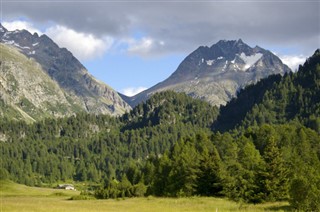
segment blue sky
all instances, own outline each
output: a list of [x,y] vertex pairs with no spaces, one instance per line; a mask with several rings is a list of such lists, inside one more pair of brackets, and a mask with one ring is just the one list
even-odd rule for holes
[[129,56],[120,53],[118,54],[106,54],[102,57],[98,59],[86,62],[84,64],[93,76],[105,82],[113,88],[128,95],[152,86],[159,82],[164,80],[171,75],[186,55],[180,54],[174,54],[153,58],[142,58],[138,56],[129,55]]
[[252,47],[258,45],[275,53],[288,65],[294,69],[299,63],[303,63],[306,57],[310,56],[320,45],[320,2],[312,0],[270,1],[251,0],[247,1],[232,0],[196,1],[174,1],[160,0],[139,1],[135,0],[117,1],[101,0],[97,1],[75,0],[46,1],[42,0],[3,0],[1,6],[1,22],[8,30],[24,29],[41,34],[45,33],[61,47],[65,47],[73,53],[86,67],[92,75],[119,91],[128,95],[132,95],[144,88],[150,87],[170,76],[186,56],[202,45],[210,46],[222,39],[228,39],[235,40],[240,38]]

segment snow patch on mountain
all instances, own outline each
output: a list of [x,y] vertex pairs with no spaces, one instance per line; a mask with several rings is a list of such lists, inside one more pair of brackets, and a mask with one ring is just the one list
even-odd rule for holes
[[208,66],[211,66],[214,62],[214,60],[207,60],[206,62]]
[[11,40],[2,39],[2,40],[5,44],[10,45],[17,47],[21,49],[30,49],[30,47],[26,46],[21,46],[17,43],[15,41]]
[[13,43],[13,45],[21,49],[30,49],[30,47],[26,46],[21,46],[18,44],[17,43]]
[[247,56],[246,54],[242,52],[240,55],[240,57],[243,61],[245,64],[243,70],[245,70],[249,68],[259,60],[263,55],[264,54],[259,53],[252,55]]

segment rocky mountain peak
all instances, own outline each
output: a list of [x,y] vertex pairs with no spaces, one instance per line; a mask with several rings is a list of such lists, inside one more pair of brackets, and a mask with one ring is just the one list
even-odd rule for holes
[[76,104],[84,110],[91,113],[119,115],[130,109],[130,106],[119,96],[117,92],[105,84],[97,80],[91,75],[88,72],[78,59],[74,57],[72,53],[65,48],[61,48],[51,39],[46,35],[31,34],[29,31],[23,30],[8,31],[3,27],[1,25],[0,42],[2,44],[16,48],[20,52],[29,58],[39,63],[43,70],[51,79],[55,81],[71,100],[77,102]]
[[236,40],[221,40],[217,42],[218,43],[211,45],[214,46],[220,46],[222,47],[231,46],[235,47],[233,46],[240,46],[245,44],[246,45],[242,40],[243,39],[240,39]]
[[0,34],[1,36],[8,31],[4,26],[3,28],[3,26],[0,22]]
[[236,54],[246,53],[244,54],[249,55],[253,54],[254,50],[240,39],[236,40],[222,40],[215,44],[210,47],[211,51],[213,51],[221,54],[215,56],[219,57],[221,56],[230,59],[234,58]]
[[210,47],[204,46],[199,47],[184,59],[173,74],[164,81],[145,91],[131,98],[130,104],[133,106],[146,99],[154,93],[165,90],[173,90],[179,92],[184,92],[196,98],[204,99],[214,105],[223,105],[236,95],[238,90],[249,84],[255,83],[261,79],[273,74],[283,74],[290,71],[288,67],[282,63],[280,59],[269,51],[257,46],[253,48],[246,44],[240,39],[236,40],[221,40],[214,44]]

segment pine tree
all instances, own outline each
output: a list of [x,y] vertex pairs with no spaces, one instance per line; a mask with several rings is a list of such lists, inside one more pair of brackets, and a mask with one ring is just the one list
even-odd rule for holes
[[169,176],[169,183],[168,187],[171,195],[176,196],[190,196],[194,194],[196,190],[196,181],[198,172],[199,156],[195,148],[194,143],[195,142],[193,138],[189,138],[189,139],[178,141],[174,147],[171,155],[172,159],[172,169]]
[[213,146],[213,149],[211,153],[206,147],[201,154],[199,169],[197,176],[197,181],[196,185],[197,189],[197,194],[204,196],[215,196],[219,195],[222,190],[221,169],[221,160],[218,153],[217,149]]
[[287,170],[285,167],[284,161],[280,151],[276,144],[274,137],[270,137],[267,141],[265,148],[263,152],[263,158],[265,162],[265,167],[261,170],[259,174],[260,186],[260,194],[261,200],[271,201],[282,200],[288,198],[288,181]]

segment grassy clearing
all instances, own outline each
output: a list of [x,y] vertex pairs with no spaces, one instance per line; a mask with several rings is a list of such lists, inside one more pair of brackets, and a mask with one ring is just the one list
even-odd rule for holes
[[283,202],[279,203],[272,203],[256,205],[239,204],[225,199],[204,197],[178,198],[157,198],[153,197],[120,199],[116,200],[81,200],[73,201],[69,200],[72,196],[79,195],[79,192],[42,188],[35,188],[17,184],[7,181],[1,181],[1,206],[0,211],[16,211],[57,212],[78,211],[76,212],[95,211],[128,211],[137,212],[152,211],[156,212],[185,211],[196,211],[225,212],[232,211],[239,212],[250,211],[254,212],[265,211],[288,211],[288,204]]
[[78,195],[81,193],[76,191],[71,191],[61,190],[49,188],[29,187],[24,185],[14,183],[10,181],[4,180],[6,181],[1,180],[3,181],[0,181],[0,194],[1,198],[14,197],[41,197],[46,196],[44,197],[53,196],[59,196],[58,194],[60,194],[60,196],[66,196]]

